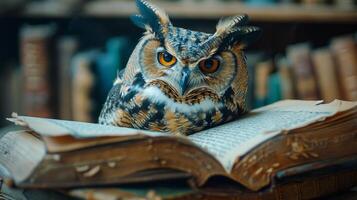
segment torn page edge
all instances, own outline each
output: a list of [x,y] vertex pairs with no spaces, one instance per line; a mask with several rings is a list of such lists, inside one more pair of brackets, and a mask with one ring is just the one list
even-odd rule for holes
[[[260,112],[272,110],[291,111],[301,111],[322,112],[326,112],[326,114],[311,120],[305,123],[300,124],[296,126],[291,127],[287,129],[275,130],[271,130],[263,132],[250,140],[246,142],[242,146],[238,147],[225,157],[235,158],[234,164],[235,163],[237,158],[244,156],[246,154],[256,146],[259,145],[273,137],[274,137],[282,133],[287,133],[290,131],[300,128],[305,127],[311,124],[321,121],[325,121],[329,117],[336,115],[337,113],[353,109],[357,107],[357,102],[343,101],[337,99],[327,104],[322,104],[321,105],[322,101],[309,101],[291,100],[287,100],[280,102],[275,103],[270,106],[267,106],[271,109],[266,109],[267,107],[260,109],[255,110],[254,112]],[[234,165],[233,163],[231,166],[227,167],[225,165],[226,171],[230,173]],[[299,106],[303,102],[305,102],[303,110]],[[280,105],[288,106],[288,108],[283,107]],[[296,107],[291,108],[295,103]]]
[[[90,138],[110,136],[121,136],[140,135],[144,135],[152,137],[159,136],[174,136],[171,134],[167,133],[142,130],[130,128],[113,126],[109,126],[91,123],[73,121],[66,121],[74,124],[66,126],[57,122],[67,122],[64,120],[60,120],[44,118],[33,117],[25,116],[18,116],[17,114],[13,114],[13,118],[6,119],[17,125],[23,126],[43,136],[53,137],[60,136],[64,136],[68,135],[78,139],[83,138]],[[84,132],[81,130],[76,130],[76,126],[83,125],[85,126],[86,124],[90,125],[94,125],[98,126],[98,128],[104,131],[99,130],[96,132]],[[75,127],[69,127],[73,125]]]
[[17,113],[13,112],[11,115],[11,118],[7,118],[5,119],[15,124],[16,125],[25,127],[29,127],[28,123],[20,119]]
[[264,107],[253,110],[250,112],[261,112],[270,110],[287,111],[303,111],[324,112],[328,112],[332,115],[336,114],[336,113],[352,109],[357,106],[357,101],[353,102],[347,101],[343,101],[337,99],[329,103],[325,104],[324,104],[322,100],[316,101],[294,100],[286,100],[280,101]]

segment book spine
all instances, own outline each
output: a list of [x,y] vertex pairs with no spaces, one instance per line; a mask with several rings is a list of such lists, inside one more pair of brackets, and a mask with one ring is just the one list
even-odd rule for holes
[[333,51],[337,61],[338,69],[339,80],[341,85],[342,97],[344,100],[357,101],[357,50],[355,42],[352,36],[345,36],[333,39],[331,43],[331,47]]
[[276,72],[271,74],[270,75],[268,81],[268,90],[267,103],[269,104],[273,103],[282,99],[281,94],[281,79],[278,73]]
[[249,53],[245,54],[247,58],[246,61],[246,63],[248,71],[248,88],[246,104],[248,109],[252,109],[254,105],[255,99],[255,93],[254,95],[255,89],[255,67],[258,62],[262,59],[263,55],[262,53]]
[[60,38],[57,45],[58,49],[58,65],[59,95],[59,115],[61,119],[65,119],[69,120],[72,119],[71,87],[72,83],[70,68],[71,64],[71,60],[78,47],[78,42],[76,38],[67,36],[67,37]]
[[22,27],[20,34],[20,47],[21,63],[24,77],[23,78],[23,85],[24,93],[23,104],[24,108],[23,109],[26,115],[41,117],[54,117],[54,111],[51,107],[51,94],[50,73],[49,44],[50,38],[53,33],[54,27],[49,25],[37,26],[27,26],[29,25]]
[[335,99],[340,99],[339,89],[336,72],[335,65],[332,55],[329,49],[327,48],[321,48],[323,49],[319,49],[315,50],[312,54],[312,57],[314,65],[313,64],[316,74],[317,80],[321,95],[322,99],[328,102],[332,101]]
[[297,89],[298,98],[305,100],[315,100],[319,98],[318,94],[316,81],[314,75],[312,64],[310,56],[310,46],[306,43],[301,43],[303,44],[298,44],[288,47],[287,52],[288,59],[291,61],[295,78]]
[[94,87],[95,81],[95,76],[92,71],[93,60],[96,56],[98,52],[94,51],[84,52],[76,54],[73,58],[71,66],[72,78],[71,99],[73,111],[73,115],[72,116],[74,121],[93,122],[94,120],[92,114],[94,106],[94,102],[91,96]]
[[259,107],[263,106],[267,104],[268,86],[268,82],[269,76],[273,68],[273,65],[271,60],[269,60],[260,62],[256,65],[255,74],[255,103],[254,107]]
[[279,58],[277,62],[278,71],[280,76],[281,82],[281,90],[282,98],[285,99],[291,99],[295,98],[294,89],[294,83],[292,71],[291,67],[288,63],[287,59],[284,57],[280,58]]

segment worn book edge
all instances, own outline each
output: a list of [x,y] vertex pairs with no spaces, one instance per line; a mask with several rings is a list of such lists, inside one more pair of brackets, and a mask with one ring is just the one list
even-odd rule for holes
[[[310,121],[305,125],[301,124],[296,128],[303,127],[314,122],[319,121],[326,119],[326,117],[331,116],[341,111],[345,111],[353,108],[356,107],[357,102],[346,102],[337,100],[329,104],[320,104],[323,102],[319,101],[311,101],[307,102],[305,101],[301,104],[302,101],[289,100],[291,101],[284,101],[274,104],[271,105],[264,108],[253,111],[251,112],[263,112],[265,108],[268,112],[270,110],[274,110],[274,109],[283,111],[290,110],[294,111],[295,110],[301,111],[303,109],[307,110],[305,111],[309,111],[313,108],[310,106],[316,106],[315,110],[316,109],[321,112],[325,112],[329,115],[324,115],[323,117]],[[264,142],[265,141],[273,136],[274,136],[272,132],[262,133],[260,134],[270,136],[265,140],[260,141],[260,143]],[[17,121],[14,121],[21,124],[22,125],[27,125],[30,123],[22,123],[26,120],[21,120]],[[282,130],[274,132],[277,134],[283,131],[284,130]],[[293,105],[300,105],[298,109]],[[22,116],[17,116],[18,119]],[[294,127],[290,129],[294,129],[297,127]],[[164,134],[166,136],[170,134]],[[236,154],[234,158],[237,158]],[[226,167],[227,172],[229,172],[227,169]],[[245,185],[248,186],[249,188],[249,185]],[[254,188],[257,189],[259,188]]]

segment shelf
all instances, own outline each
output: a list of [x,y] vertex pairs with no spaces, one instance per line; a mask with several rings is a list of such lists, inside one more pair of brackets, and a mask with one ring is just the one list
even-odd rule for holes
[[[273,22],[301,22],[324,23],[334,22],[343,23],[357,23],[357,7],[343,8],[326,5],[314,5],[292,4],[283,4],[259,6],[248,5],[241,2],[204,1],[203,3],[191,1],[179,1],[177,2],[155,2],[168,13],[171,18],[200,19],[216,19],[225,16],[230,16],[245,13],[249,15],[252,21]],[[134,2],[134,1],[99,0],[101,1],[90,1],[81,6],[81,10],[71,15],[66,12],[62,13],[55,12],[52,16],[50,12],[41,12],[41,10],[36,12],[25,12],[24,16],[37,17],[51,16],[58,17],[70,17],[74,14],[77,16],[102,17],[127,17],[138,12]]]
[[[193,18],[202,19],[200,18],[213,19],[223,16],[230,16],[245,13],[249,15],[252,21],[292,22],[297,21],[320,22],[348,22],[357,23],[357,12],[356,8],[345,9],[341,8],[337,8],[332,6],[320,5],[313,6],[289,4],[282,5],[252,6],[237,2],[213,2],[212,1],[205,3],[183,2],[160,2],[160,6],[172,17],[179,18]],[[118,16],[125,17],[137,12],[134,2],[112,1],[96,1],[86,4],[83,11],[86,15],[107,17],[112,16]]]

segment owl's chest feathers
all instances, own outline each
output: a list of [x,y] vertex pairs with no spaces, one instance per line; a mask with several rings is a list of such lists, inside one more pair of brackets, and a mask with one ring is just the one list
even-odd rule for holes
[[198,103],[189,104],[176,101],[162,91],[159,87],[153,86],[143,87],[138,85],[130,86],[122,85],[118,101],[120,102],[115,110],[115,124],[122,126],[161,131],[168,131],[176,133],[192,133],[220,123],[223,121],[230,121],[235,113],[235,111],[228,109],[223,102],[216,101],[208,96]]
[[162,90],[155,86],[149,86],[142,90],[138,95],[143,98],[149,100],[153,104],[161,104],[165,105],[165,110],[177,113],[183,113],[181,114],[191,115],[198,112],[208,112],[212,110],[216,110],[222,107],[222,103],[212,99],[202,94],[202,96],[179,96],[172,92],[166,92]]
[[193,95],[179,96],[174,92],[162,90],[163,89],[153,85],[148,85],[147,87],[143,87],[136,85],[132,86],[122,86],[121,95],[121,103],[129,109],[138,107],[142,109],[147,109],[142,106],[151,105],[160,105],[161,111],[168,112],[179,113],[192,116],[196,113],[205,112],[211,112],[220,109],[223,105],[223,103],[219,101],[218,97],[213,96],[206,93],[199,96]]

